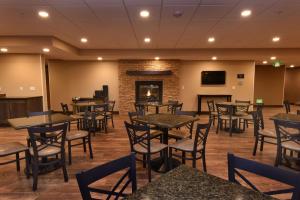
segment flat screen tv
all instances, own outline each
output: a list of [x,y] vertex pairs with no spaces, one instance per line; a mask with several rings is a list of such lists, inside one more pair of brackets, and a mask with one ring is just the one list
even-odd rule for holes
[[204,85],[220,85],[225,84],[226,74],[226,72],[224,71],[202,71],[201,74],[201,83]]

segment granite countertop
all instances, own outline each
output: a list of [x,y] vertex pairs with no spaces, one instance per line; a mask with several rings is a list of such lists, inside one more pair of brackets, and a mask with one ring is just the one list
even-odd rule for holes
[[300,122],[300,115],[292,114],[281,113],[277,114],[271,117],[270,119],[273,120],[279,120],[293,122]]
[[137,190],[134,194],[128,196],[126,199],[131,200],[165,200],[186,199],[213,200],[275,200],[271,197],[258,192],[217,177],[204,173],[192,168],[185,165],[182,165],[177,168],[162,176],[158,179]]
[[151,125],[155,125],[162,128],[173,128],[180,127],[184,125],[193,121],[197,121],[199,118],[191,116],[185,115],[179,115],[160,113],[162,114],[151,114],[143,116],[139,116],[135,119],[134,120],[140,123],[150,124]]

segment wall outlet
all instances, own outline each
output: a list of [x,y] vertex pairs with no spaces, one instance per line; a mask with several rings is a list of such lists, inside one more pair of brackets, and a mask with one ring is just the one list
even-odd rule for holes
[[31,86],[28,88],[32,91],[35,91],[36,89],[36,87],[32,86]]

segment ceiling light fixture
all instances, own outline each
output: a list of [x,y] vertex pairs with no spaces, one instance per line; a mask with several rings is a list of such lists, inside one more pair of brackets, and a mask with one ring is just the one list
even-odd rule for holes
[[215,60],[217,60],[217,58],[218,57],[214,56],[210,59]]
[[45,11],[40,11],[39,10],[38,15],[43,18],[48,18],[49,17],[49,13]]
[[87,43],[88,41],[88,39],[86,38],[81,38],[80,42],[81,41],[83,43]]
[[209,37],[208,40],[208,42],[213,43],[211,42],[215,42],[215,38],[213,37]]
[[6,48],[1,48],[0,51],[4,53],[8,52],[8,49]]
[[50,50],[49,48],[43,48],[43,52],[47,53],[51,51]]
[[277,57],[273,56],[269,58],[272,60],[276,60],[276,58]]
[[155,60],[160,60],[160,57],[157,56],[156,58],[155,56]]
[[150,12],[147,10],[144,10],[140,11],[140,16],[143,18],[148,18],[150,16]]
[[268,63],[268,62],[266,60],[261,63],[266,64]]
[[97,60],[102,61],[104,59],[101,57],[97,57]]
[[294,68],[295,66],[294,65],[290,65],[290,68]]
[[150,43],[151,41],[152,40],[148,37],[144,38],[144,40],[145,43]]
[[247,9],[248,10],[244,10],[241,12],[241,16],[244,17],[249,17],[252,13],[252,11]]
[[274,42],[276,42],[280,41],[280,37],[276,36],[272,38],[273,43]]

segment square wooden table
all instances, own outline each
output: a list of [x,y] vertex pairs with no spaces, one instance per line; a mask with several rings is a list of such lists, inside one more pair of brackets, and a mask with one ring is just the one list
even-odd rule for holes
[[177,168],[173,170],[168,173],[163,175],[158,179],[137,190],[136,192],[128,196],[124,199],[133,200],[161,200],[159,199],[168,200],[182,199],[199,200],[276,200],[272,197],[268,196],[256,191],[249,189],[245,187],[228,181],[212,175],[201,172],[196,169],[189,167],[185,165],[182,165]]
[[14,128],[17,129],[25,129],[31,127],[38,126],[42,126],[56,124],[67,122],[74,120],[72,117],[59,113],[52,113],[54,114],[47,115],[33,116],[29,117],[17,118],[8,119],[9,124]]
[[172,105],[176,105],[174,103],[164,102],[165,103],[153,102],[147,102],[143,103],[138,103],[138,105],[140,105],[148,107],[155,107],[155,110],[156,114],[159,114],[159,109],[160,107],[164,107]]

